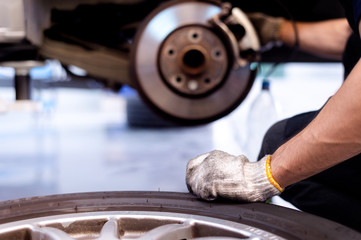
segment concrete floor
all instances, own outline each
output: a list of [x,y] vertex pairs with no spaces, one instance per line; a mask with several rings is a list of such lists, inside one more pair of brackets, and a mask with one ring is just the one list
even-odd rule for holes
[[[247,116],[250,104],[260,90],[261,77],[258,77],[250,93],[244,102],[231,114],[215,122],[203,126],[154,129],[148,128],[130,128],[127,123],[125,107],[126,96],[99,89],[70,89],[60,88],[42,91],[37,93],[45,109],[39,112],[13,111],[2,113],[0,117],[0,201],[26,197],[55,194],[83,192],[137,190],[186,192],[185,171],[187,161],[199,154],[218,149],[234,154],[245,154],[252,157],[258,150],[260,143],[250,147],[247,143]],[[342,66],[336,62],[331,64],[289,64],[281,66],[271,79],[271,90],[278,107],[280,119],[299,113],[319,108],[335,92],[342,82]],[[0,91],[0,97],[6,102],[11,102],[13,98],[13,89],[4,87]]]

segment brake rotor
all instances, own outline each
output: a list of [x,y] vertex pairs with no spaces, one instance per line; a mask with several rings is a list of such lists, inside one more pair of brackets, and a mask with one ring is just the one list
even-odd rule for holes
[[[146,18],[138,29],[133,45],[130,62],[131,68],[131,73],[138,91],[144,101],[160,114],[184,124],[195,124],[211,122],[224,116],[236,108],[246,97],[254,81],[255,71],[250,69],[250,63],[246,62],[240,67],[234,67],[234,52],[231,45],[230,37],[235,37],[220,32],[209,20],[221,13],[222,7],[214,2],[206,1],[173,1],[162,4],[157,8]],[[241,43],[258,43],[258,39],[255,34],[245,34]],[[248,19],[244,17],[244,29],[254,29]]]

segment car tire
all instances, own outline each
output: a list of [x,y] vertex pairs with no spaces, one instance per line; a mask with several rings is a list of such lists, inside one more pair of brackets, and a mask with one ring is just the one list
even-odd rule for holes
[[[331,221],[302,212],[274,205],[262,203],[244,203],[223,201],[219,202],[208,202],[202,201],[190,194],[186,193],[164,192],[93,192],[91,193],[79,193],[37,197],[8,201],[0,203],[0,239],[29,239],[29,233],[23,238],[11,238],[15,232],[6,232],[7,225],[44,217],[60,217],[65,214],[70,214],[74,217],[80,214],[85,214],[89,217],[93,214],[108,212],[139,212],[153,214],[163,213],[186,216],[187,218],[202,217],[209,219],[216,219],[227,222],[227,229],[233,224],[240,224],[247,227],[243,232],[249,231],[262,237],[257,238],[245,237],[219,238],[215,237],[210,239],[310,239],[314,240],[329,239],[361,239],[361,234],[353,230]],[[218,236],[216,231],[208,231],[203,228],[203,230],[191,231],[198,235],[202,232],[207,235]],[[21,229],[10,225],[11,229]],[[62,227],[71,225],[62,223]]]

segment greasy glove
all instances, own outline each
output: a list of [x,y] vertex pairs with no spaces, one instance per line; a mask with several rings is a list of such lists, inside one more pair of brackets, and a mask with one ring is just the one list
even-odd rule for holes
[[247,15],[254,27],[259,37],[262,46],[270,45],[274,46],[275,45],[281,45],[280,30],[281,26],[284,21],[285,20],[281,17],[274,17],[260,13],[248,13]]
[[[250,162],[244,155],[234,156],[221,151],[216,150],[209,153],[204,154],[190,160],[187,165],[186,180],[188,190],[199,197],[206,200],[213,200],[219,197],[234,200],[239,200],[251,202],[264,201],[273,196],[280,194],[283,190],[276,182],[272,183],[270,182],[275,180],[271,177],[269,181],[266,171],[266,165],[267,157],[257,162]],[[273,184],[277,184],[278,189]]]

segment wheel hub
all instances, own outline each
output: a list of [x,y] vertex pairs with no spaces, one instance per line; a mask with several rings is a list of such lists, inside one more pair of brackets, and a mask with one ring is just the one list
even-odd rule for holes
[[166,39],[161,47],[159,61],[160,72],[165,82],[174,90],[178,93],[187,94],[193,96],[197,96],[209,92],[218,86],[225,77],[227,72],[229,63],[227,50],[218,36],[209,29],[201,26],[188,26],[175,31]]

